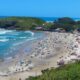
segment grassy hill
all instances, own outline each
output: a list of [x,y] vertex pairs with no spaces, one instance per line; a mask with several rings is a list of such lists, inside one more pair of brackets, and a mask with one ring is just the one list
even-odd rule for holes
[[0,18],[0,28],[12,29],[23,30],[27,30],[34,29],[34,27],[38,26],[42,26],[42,25],[45,21],[38,18],[30,17],[8,17],[4,18]]
[[40,76],[36,77],[31,77],[28,79],[25,80],[80,80],[80,62],[75,62],[77,63],[73,63],[71,64],[65,65],[62,67],[55,69],[48,70],[48,69],[41,72],[44,73]]
[[67,17],[60,18],[51,23],[47,23],[47,22],[39,18],[31,17],[7,17],[3,18],[0,18],[0,28],[10,29],[23,30],[35,30],[36,26],[38,29],[39,27],[43,28],[38,30],[43,30],[47,31],[45,30],[49,31],[53,31],[57,29],[65,30],[67,32],[72,32],[76,30],[80,31],[80,21],[76,21],[71,18]]

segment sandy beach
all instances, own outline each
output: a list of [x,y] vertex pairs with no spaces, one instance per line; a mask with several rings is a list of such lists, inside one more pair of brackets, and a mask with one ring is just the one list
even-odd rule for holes
[[[41,70],[42,70],[53,67],[55,68],[58,67],[57,62],[58,62],[69,55],[70,55],[76,51],[75,49],[74,51],[74,47],[76,44],[76,39],[78,36],[78,34],[67,33],[51,32],[45,32],[45,36],[46,35],[43,39],[37,40],[32,42],[31,45],[32,46],[29,54],[23,54],[25,53],[18,55],[9,62],[6,63],[6,66],[3,65],[1,61],[0,74],[0,80],[19,80],[21,77],[21,80],[25,80],[25,78],[28,78],[30,76],[34,76],[41,75]],[[22,49],[20,53],[24,52],[23,51]],[[28,46],[27,44],[26,46]]]

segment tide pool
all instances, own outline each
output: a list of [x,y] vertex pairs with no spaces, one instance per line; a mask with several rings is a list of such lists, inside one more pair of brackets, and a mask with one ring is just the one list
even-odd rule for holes
[[36,33],[29,31],[22,31],[10,30],[6,30],[0,29],[0,57],[1,59],[7,57],[11,55],[15,55],[14,54],[17,49],[17,46],[23,44],[26,40],[26,42],[32,40],[37,39],[41,37],[42,37],[42,33],[40,32],[34,32]]

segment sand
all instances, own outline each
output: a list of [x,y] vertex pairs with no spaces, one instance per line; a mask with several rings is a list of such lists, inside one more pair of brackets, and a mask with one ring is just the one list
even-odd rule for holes
[[[76,34],[69,33],[65,33],[51,32],[45,32],[46,34],[46,36],[42,39],[35,41],[32,43],[32,47],[30,52],[29,55],[21,54],[15,58],[10,62],[8,62],[6,67],[4,67],[7,72],[8,70],[8,74],[10,70],[11,72],[12,73],[7,76],[0,76],[0,80],[19,80],[20,77],[22,79],[20,80],[25,80],[25,78],[28,78],[30,76],[34,76],[41,75],[41,70],[42,70],[53,67],[56,68],[58,66],[57,63],[57,62],[60,58],[61,57],[65,57],[74,52],[74,49],[73,48],[75,44]],[[19,59],[23,60],[24,63],[22,65],[19,63],[20,61]],[[16,67],[17,65],[17,69],[19,66],[19,68],[15,73]],[[11,67],[14,67],[15,70],[13,71]],[[22,70],[24,69],[26,68],[26,70]],[[2,68],[1,66],[0,71]],[[20,55],[20,59],[19,57]]]

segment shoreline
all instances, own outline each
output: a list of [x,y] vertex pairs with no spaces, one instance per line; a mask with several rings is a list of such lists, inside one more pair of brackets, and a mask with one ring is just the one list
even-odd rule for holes
[[[13,79],[18,80],[20,78],[23,80],[28,77],[30,76],[39,75],[41,74],[41,70],[47,69],[48,68],[55,67],[59,66],[57,64],[57,62],[61,56],[66,56],[74,51],[71,49],[72,47],[71,43],[72,44],[74,44],[75,40],[75,39],[74,35],[76,34],[66,33],[50,32],[46,32],[46,35],[44,39],[40,40],[38,40],[32,44],[32,50],[30,54],[31,55],[25,56],[27,55],[23,55],[21,56],[20,54],[21,58],[23,56],[24,60],[20,62],[24,63],[21,65],[20,63],[16,63],[20,61],[19,60],[18,61],[16,57],[16,59],[12,61],[11,66],[9,66],[9,68],[12,72],[14,71],[13,68],[18,68],[18,70],[21,70],[21,71],[18,71],[17,73],[17,71],[13,74],[10,76],[9,74],[6,78],[6,80],[15,80]],[[6,77],[4,75],[3,80],[5,80],[4,78]],[[26,69],[22,71],[22,67],[24,69]],[[25,67],[23,66],[28,65]],[[28,66],[29,68],[26,67]],[[24,76],[19,76],[22,75]]]
[[[11,61],[16,58],[20,59],[20,58],[18,58],[18,55],[19,57],[21,56],[22,59],[22,56],[21,55],[24,53],[24,55],[26,55],[27,56],[28,54],[30,54],[30,50],[28,51],[28,49],[31,49],[33,46],[32,46],[33,43],[36,43],[36,41],[38,41],[44,38],[45,35],[45,33],[41,31],[37,31],[40,32],[41,34],[44,34],[43,36],[40,35],[41,37],[37,38],[35,37],[35,39],[32,39],[32,40],[24,40],[25,41],[18,45],[17,46],[15,45],[16,48],[18,48],[16,49],[17,51],[14,51],[16,55],[13,56],[7,56],[7,58],[1,59],[0,63],[6,62],[6,61],[9,62],[11,60]],[[27,46],[27,45],[29,45]],[[42,33],[41,32],[42,32]]]

